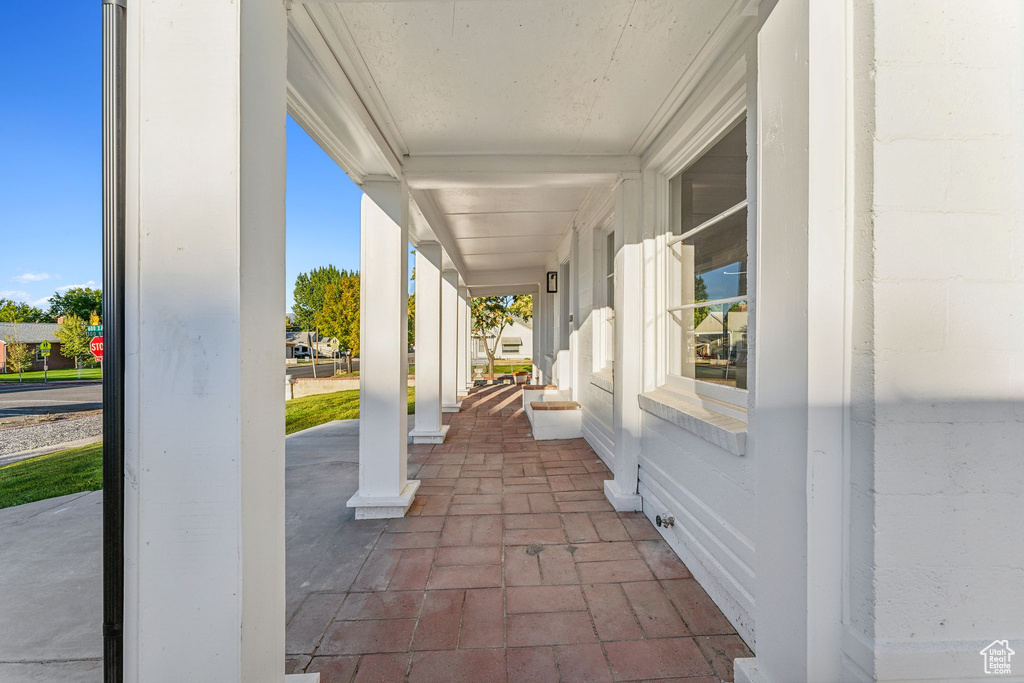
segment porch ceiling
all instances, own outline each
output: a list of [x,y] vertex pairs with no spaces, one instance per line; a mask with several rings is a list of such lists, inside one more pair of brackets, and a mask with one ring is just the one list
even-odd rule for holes
[[412,240],[437,240],[468,285],[483,288],[536,286],[553,249],[586,203],[605,193],[623,173],[639,172],[639,157],[679,107],[698,77],[716,57],[723,38],[756,0],[297,0],[290,18],[289,101],[291,113],[358,183],[379,175],[406,178],[417,208]]

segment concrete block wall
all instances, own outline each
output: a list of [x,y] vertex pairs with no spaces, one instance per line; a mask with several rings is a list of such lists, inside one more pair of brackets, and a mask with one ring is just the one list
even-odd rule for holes
[[848,595],[847,656],[879,680],[984,677],[979,649],[998,638],[1024,645],[1024,545],[1018,538],[1024,515],[1024,152],[1024,3],[995,0],[878,0],[858,5],[856,19],[858,157],[855,336]]

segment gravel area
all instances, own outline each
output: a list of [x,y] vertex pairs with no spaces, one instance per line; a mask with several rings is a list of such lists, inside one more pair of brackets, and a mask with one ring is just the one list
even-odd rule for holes
[[40,422],[30,425],[0,430],[0,457],[27,450],[66,443],[102,434],[102,415],[96,414],[88,416],[72,416]]

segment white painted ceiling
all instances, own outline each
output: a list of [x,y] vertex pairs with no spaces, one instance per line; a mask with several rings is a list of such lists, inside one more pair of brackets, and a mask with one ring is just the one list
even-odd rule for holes
[[403,152],[413,155],[458,154],[597,154],[629,152],[728,9],[729,0],[430,0],[418,2],[355,2],[325,6],[325,13],[339,35],[350,34],[353,44],[404,145]]
[[[712,34],[736,7],[736,0],[338,0],[293,8],[293,26],[323,42],[323,48],[308,50],[306,58],[332,83],[333,98],[356,97],[384,138],[392,158],[468,155],[639,155],[679,104],[680,91]],[[446,248],[469,282],[476,272],[522,269],[536,275],[588,196],[608,190],[606,178],[600,185],[538,182],[536,186],[445,186],[426,189],[446,225],[440,227],[421,219],[413,229],[428,240],[432,228],[444,227]],[[290,46],[289,83],[318,115],[319,139],[340,139],[368,173],[379,173],[371,156],[350,144],[353,116],[342,127],[331,123],[343,119],[317,103],[330,100],[293,74],[292,62],[300,52]]]

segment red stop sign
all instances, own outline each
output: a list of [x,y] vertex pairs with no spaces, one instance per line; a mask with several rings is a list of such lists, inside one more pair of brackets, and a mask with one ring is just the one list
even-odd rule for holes
[[96,336],[98,337],[93,337],[90,343],[90,350],[96,358],[102,360],[103,356],[103,336]]

